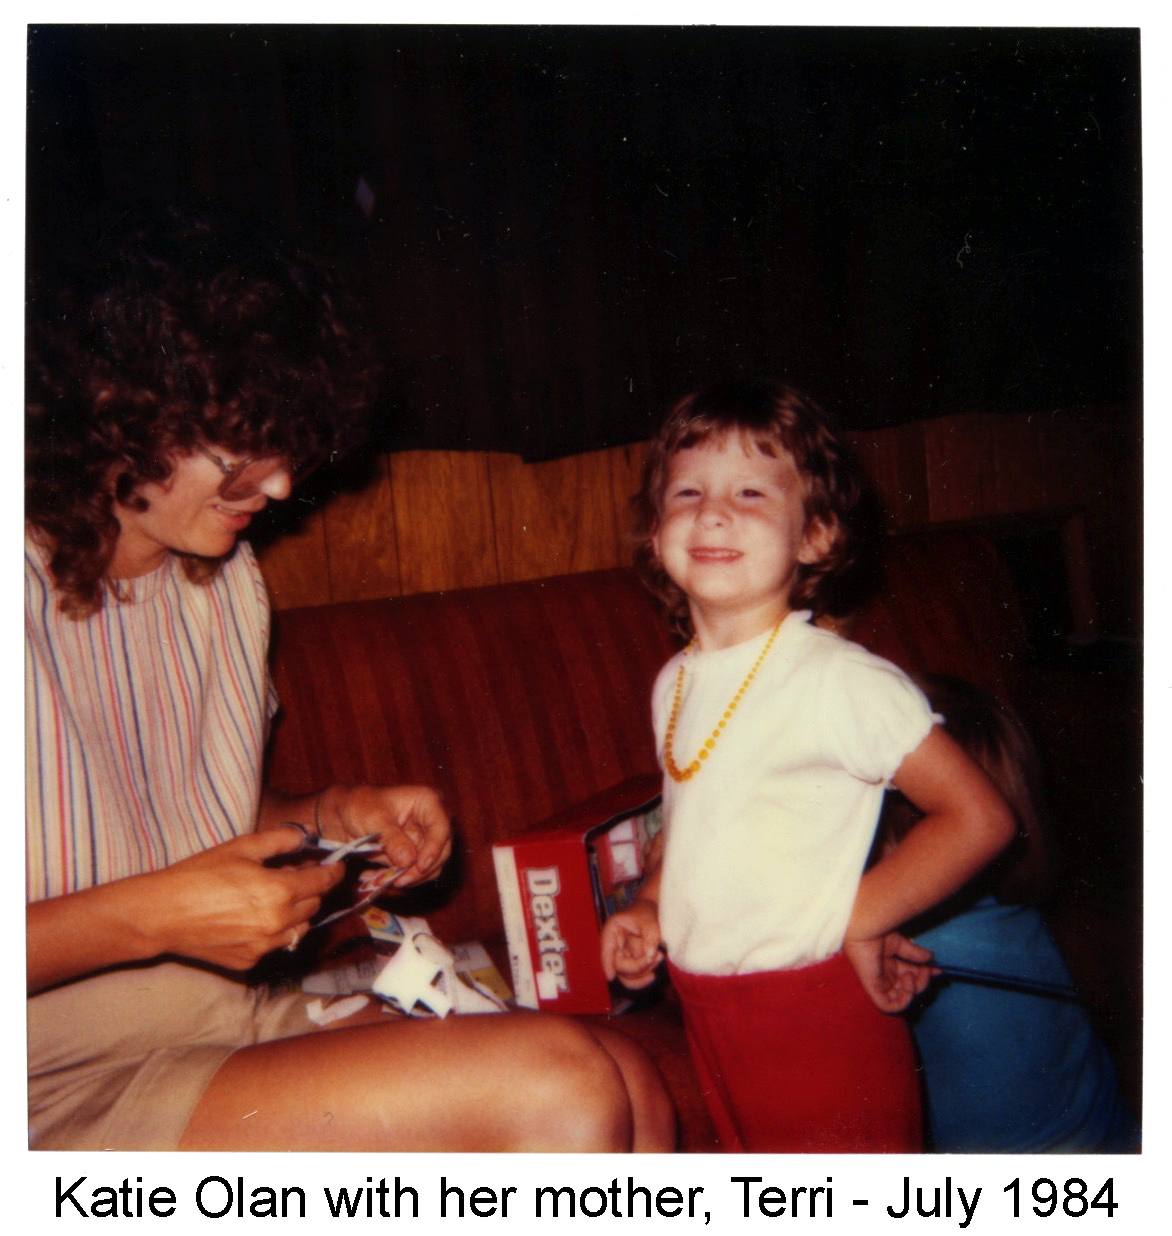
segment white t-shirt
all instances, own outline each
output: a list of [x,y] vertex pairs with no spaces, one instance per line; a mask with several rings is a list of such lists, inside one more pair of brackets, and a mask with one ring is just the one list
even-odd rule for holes
[[[810,624],[808,611],[787,616],[774,645],[699,773],[681,784],[665,776],[666,847],[660,898],[660,930],[671,961],[693,973],[728,974],[801,967],[826,959],[840,949],[886,788],[902,761],[925,739],[935,720],[926,699],[901,670],[862,648]],[[704,744],[752,667],[769,635],[765,633],[744,643],[714,651],[684,650],[663,667],[653,691],[653,719],[661,759],[679,665],[685,666],[683,694],[673,745],[676,764],[685,767]]]

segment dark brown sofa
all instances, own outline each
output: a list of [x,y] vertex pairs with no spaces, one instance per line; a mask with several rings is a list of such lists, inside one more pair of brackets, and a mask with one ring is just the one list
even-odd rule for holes
[[[448,942],[481,939],[508,974],[491,854],[492,842],[539,826],[553,815],[632,778],[656,776],[648,703],[652,679],[675,646],[655,606],[629,570],[610,570],[469,590],[285,611],[276,615],[273,674],[283,703],[271,754],[271,782],[279,789],[302,792],[333,782],[428,783],[441,789],[459,836],[457,851],[442,881],[412,898],[407,909],[427,916],[438,936]],[[989,540],[967,532],[929,531],[890,539],[882,589],[849,623],[852,637],[907,668],[964,675],[1013,700],[1026,692],[1023,625],[1008,570]],[[647,1006],[610,1020],[645,1045],[658,1062],[679,1108],[682,1150],[715,1149],[670,991]],[[1119,993],[1105,992],[1101,1003],[1111,1005]]]

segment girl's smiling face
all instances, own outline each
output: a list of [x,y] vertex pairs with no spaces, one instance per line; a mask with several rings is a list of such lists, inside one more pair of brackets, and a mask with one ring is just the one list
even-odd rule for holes
[[822,523],[807,524],[803,482],[791,455],[779,446],[775,455],[764,454],[747,435],[730,432],[675,453],[669,459],[658,527],[651,543],[668,576],[686,594],[700,647],[722,647],[748,639],[772,626],[789,612],[789,597],[800,565],[817,562],[829,549],[830,534]]

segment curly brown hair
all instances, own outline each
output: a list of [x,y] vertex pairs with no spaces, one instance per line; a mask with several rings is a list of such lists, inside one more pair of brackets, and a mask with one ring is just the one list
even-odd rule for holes
[[[357,322],[357,309],[329,267],[241,222],[204,210],[174,209],[148,223],[127,222],[103,247],[109,258],[59,280],[52,291],[30,295],[26,378],[26,520],[48,552],[63,610],[79,618],[100,609],[109,590],[106,575],[120,532],[114,503],[145,510],[141,485],[166,481],[179,457],[201,445],[243,455],[281,455],[295,472],[345,452],[361,439],[374,397],[378,368]],[[210,579],[221,563],[185,557],[183,564],[192,579]]]
[[872,515],[862,474],[850,453],[834,433],[824,412],[812,400],[782,383],[765,380],[729,380],[683,397],[672,408],[645,456],[641,489],[632,501],[635,514],[636,565],[645,583],[664,606],[673,625],[686,639],[692,632],[686,597],[665,572],[651,544],[660,522],[669,461],[676,452],[697,447],[731,433],[744,435],[765,455],[774,456],[782,449],[792,457],[803,482],[806,523],[820,522],[830,534],[830,549],[817,563],[799,565],[789,605],[819,614],[842,613],[850,606],[839,602],[842,582],[862,559],[871,529],[865,526]]

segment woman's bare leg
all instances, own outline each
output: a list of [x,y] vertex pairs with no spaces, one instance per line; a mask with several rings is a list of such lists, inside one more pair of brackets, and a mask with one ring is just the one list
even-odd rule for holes
[[669,1150],[670,1105],[654,1067],[638,1047],[621,1036],[566,1019],[536,1015],[451,1017],[442,1021],[399,1020],[360,1025],[242,1048],[226,1061],[209,1084],[181,1139],[180,1149],[399,1150],[506,1151]]
[[633,1130],[631,1149],[635,1152],[661,1153],[674,1151],[677,1146],[678,1135],[676,1113],[659,1071],[641,1047],[622,1033],[591,1024],[588,1029],[620,1069],[631,1106]]

